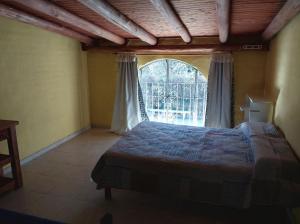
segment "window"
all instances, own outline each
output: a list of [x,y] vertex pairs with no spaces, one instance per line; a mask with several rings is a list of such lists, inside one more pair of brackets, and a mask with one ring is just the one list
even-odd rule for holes
[[162,59],[151,62],[139,69],[139,77],[146,113],[151,121],[157,121],[166,123],[192,125],[195,126],[204,126],[205,112],[206,108],[207,82],[204,76],[200,72],[200,71],[191,65],[178,60],[170,59]]

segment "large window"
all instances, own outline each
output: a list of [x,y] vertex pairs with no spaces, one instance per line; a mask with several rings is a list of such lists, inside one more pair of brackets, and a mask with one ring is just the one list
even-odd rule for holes
[[151,121],[156,121],[168,123],[198,126],[204,126],[205,112],[206,108],[207,82],[204,76],[200,72],[200,71],[191,65],[178,60],[170,59],[162,59],[151,62],[139,69],[139,78],[143,96],[146,111],[148,116]]

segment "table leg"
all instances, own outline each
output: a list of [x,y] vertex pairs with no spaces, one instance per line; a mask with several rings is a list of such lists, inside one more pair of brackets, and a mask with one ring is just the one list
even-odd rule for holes
[[22,186],[22,175],[21,171],[20,162],[18,151],[18,147],[17,143],[16,132],[15,127],[11,127],[9,130],[9,138],[7,139],[9,151],[11,158],[11,165],[13,177],[15,180],[15,187],[18,188]]

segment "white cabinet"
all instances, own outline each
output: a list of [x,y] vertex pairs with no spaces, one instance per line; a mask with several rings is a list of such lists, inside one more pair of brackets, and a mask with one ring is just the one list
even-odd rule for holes
[[247,121],[253,121],[268,122],[272,122],[273,111],[273,107],[272,102],[266,100],[261,98],[257,98],[249,96],[247,96],[246,99],[245,106],[242,106],[240,110],[244,112],[244,120]]

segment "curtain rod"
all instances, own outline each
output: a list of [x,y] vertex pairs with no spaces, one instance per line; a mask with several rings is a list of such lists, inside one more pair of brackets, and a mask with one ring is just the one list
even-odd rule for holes
[[133,54],[140,55],[147,55],[151,56],[160,55],[174,55],[187,56],[191,56],[195,55],[193,56],[202,55],[200,56],[204,55],[202,56],[206,55],[210,55],[215,52],[205,53],[143,53],[127,52],[113,52],[113,54],[131,53]]

